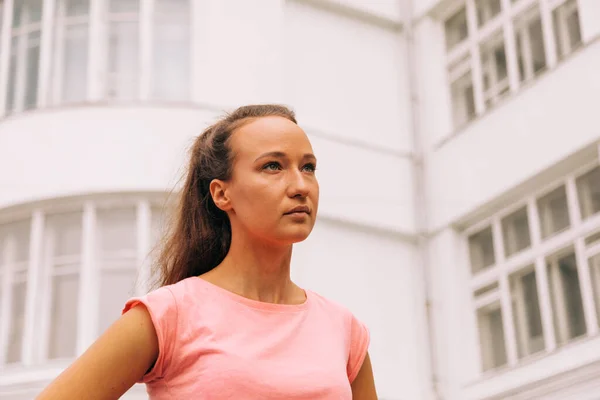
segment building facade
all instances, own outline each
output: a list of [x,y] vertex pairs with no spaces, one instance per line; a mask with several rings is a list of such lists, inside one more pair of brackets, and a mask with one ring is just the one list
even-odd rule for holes
[[[0,399],[30,399],[81,353],[117,318],[127,297],[146,292],[153,247],[165,226],[165,213],[184,168],[188,148],[197,135],[224,111],[247,103],[278,102],[292,105],[319,158],[320,216],[311,238],[295,247],[292,271],[295,281],[347,306],[371,328],[370,352],[381,399],[600,399],[600,185],[599,140],[600,3],[595,0],[118,0],[0,0]],[[144,386],[136,385],[124,398],[145,398]]]

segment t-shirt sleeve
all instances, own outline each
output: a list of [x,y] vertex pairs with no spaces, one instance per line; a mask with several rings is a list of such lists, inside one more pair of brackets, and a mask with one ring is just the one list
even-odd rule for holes
[[122,311],[123,314],[137,305],[142,304],[145,306],[149,313],[157,335],[158,340],[159,352],[155,365],[137,382],[142,383],[148,383],[164,377],[173,355],[177,335],[178,315],[178,310],[175,297],[169,287],[165,286],[151,292],[144,296],[131,298],[126,303]]
[[360,370],[367,353],[370,341],[370,333],[366,325],[353,316],[352,315],[350,326],[350,349],[347,367],[347,372],[350,383],[352,383]]

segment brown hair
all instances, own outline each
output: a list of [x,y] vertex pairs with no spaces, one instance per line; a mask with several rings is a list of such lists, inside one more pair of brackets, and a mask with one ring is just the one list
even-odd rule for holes
[[251,119],[272,116],[280,116],[297,124],[294,112],[285,106],[268,104],[243,106],[226,115],[211,126],[195,139],[190,152],[190,158],[182,190],[178,195],[178,199],[171,222],[171,229],[165,237],[153,270],[157,286],[162,286],[172,284],[192,276],[197,276],[209,271],[221,263],[227,254],[231,243],[231,226],[227,214],[216,206],[209,191],[209,185],[213,179],[228,180],[231,176],[234,156],[229,145],[229,140],[233,132]]

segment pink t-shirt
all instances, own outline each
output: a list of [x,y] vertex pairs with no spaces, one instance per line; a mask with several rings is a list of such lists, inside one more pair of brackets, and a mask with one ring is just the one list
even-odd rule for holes
[[369,343],[369,331],[347,309],[306,289],[307,300],[301,305],[285,305],[260,302],[237,295],[197,277],[193,277],[158,289],[142,297],[128,300],[123,312],[140,303],[144,304],[148,309],[158,336],[159,356],[153,368],[140,380],[146,384],[149,397],[154,400],[178,399],[352,399],[351,384],[363,363]]

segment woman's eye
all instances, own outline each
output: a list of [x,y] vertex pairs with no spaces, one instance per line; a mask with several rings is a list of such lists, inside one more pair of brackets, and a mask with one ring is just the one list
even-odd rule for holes
[[311,163],[304,166],[303,169],[309,172],[314,173],[316,170],[316,165],[315,165]]
[[270,162],[266,164],[265,164],[263,168],[264,170],[268,170],[273,171],[280,170],[281,168],[280,164],[276,162]]

